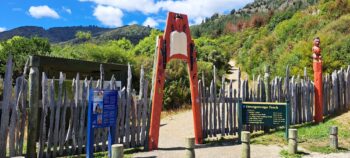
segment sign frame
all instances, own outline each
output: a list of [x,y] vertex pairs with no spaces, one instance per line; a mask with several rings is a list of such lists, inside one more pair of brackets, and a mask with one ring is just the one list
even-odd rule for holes
[[103,104],[104,102],[104,98],[106,94],[111,93],[111,97],[115,97],[115,115],[113,115],[113,116],[115,120],[116,121],[118,113],[118,99],[119,94],[118,90],[106,90],[94,89],[90,89],[89,91],[88,110],[88,116],[87,121],[88,119],[87,126],[87,136],[86,153],[86,157],[89,158],[93,158],[94,142],[94,128],[108,128],[108,157],[111,157],[112,146],[114,142],[115,138],[116,124],[110,124],[110,126],[100,126],[94,127],[93,124],[93,118],[94,95],[94,91],[102,91],[103,93]]
[[[285,126],[284,124],[285,132],[285,138],[288,139],[288,130],[290,126],[290,120],[291,122],[290,115],[291,111],[290,104],[288,100],[285,102],[243,102],[242,99],[239,99],[238,114],[238,131],[239,141],[240,143],[242,129],[243,125],[243,105],[253,105],[257,106],[266,105],[270,105],[285,106]],[[274,127],[280,127],[278,126],[271,126]]]

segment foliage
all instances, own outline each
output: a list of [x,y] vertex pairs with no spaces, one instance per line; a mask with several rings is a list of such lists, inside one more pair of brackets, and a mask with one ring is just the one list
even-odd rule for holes
[[130,41],[129,41],[125,39],[120,39],[122,40],[114,41],[110,41],[99,45],[94,43],[85,43],[74,45],[55,46],[53,47],[53,51],[52,56],[68,58],[75,59],[92,61],[110,63],[114,63],[127,64],[129,61],[129,53],[128,53],[133,46]]
[[307,154],[299,152],[296,154],[289,154],[287,150],[281,150],[280,153],[281,157],[284,158],[302,158],[303,155],[305,155]]
[[[315,5],[302,10],[291,9],[284,12],[275,12],[267,24],[256,28],[246,28],[230,35],[234,37],[228,39],[233,45],[229,46],[232,51],[232,55],[243,70],[252,76],[254,74],[262,74],[264,65],[270,65],[273,76],[284,76],[286,65],[291,66],[291,75],[302,75],[305,66],[307,69],[308,75],[312,77],[312,69],[311,50],[313,38],[317,36],[321,37],[321,44],[323,60],[323,72],[328,73],[334,70],[346,66],[350,63],[349,46],[349,41],[350,33],[349,29],[350,19],[350,6],[347,0],[331,0],[327,1],[322,1]],[[219,36],[218,40],[225,36]]]
[[[141,65],[144,67],[146,78],[151,82],[153,70],[155,47],[156,49],[156,38],[163,33],[157,30],[152,30],[150,35],[142,40],[137,45],[133,45],[129,40],[125,38],[117,40],[109,40],[105,42],[99,43],[88,41],[84,43],[76,44],[54,45],[52,49],[52,56],[92,61],[125,64],[129,63],[133,65],[133,76],[134,88],[138,88],[138,82]],[[178,60],[174,60],[167,64],[166,74],[166,79],[164,93],[164,109],[171,109],[178,108],[185,104],[190,104],[190,94],[188,72],[188,67],[185,62]],[[214,64],[217,68],[220,76],[226,73],[228,66],[228,62],[230,58],[228,45],[231,45],[225,41],[231,37],[228,36],[218,40],[214,40],[206,38],[200,38],[194,42],[199,45],[196,47],[198,51],[198,65],[199,75],[212,76],[210,71]],[[211,80],[210,76],[207,80]]]
[[10,53],[11,55],[12,53],[13,57],[15,66],[14,69],[14,74],[17,75],[21,72],[23,71],[24,64],[25,64],[28,57],[28,55],[46,55],[50,54],[51,50],[49,41],[46,39],[40,38],[38,37],[28,38],[16,36],[6,41],[0,43],[2,49],[0,49],[0,59],[1,63],[0,64],[1,72],[4,72],[6,64],[6,63],[2,61],[6,61]]
[[[133,25],[116,28],[110,29],[112,28],[104,28],[91,25],[93,26],[84,26],[62,27],[55,27],[47,29],[47,30],[41,27],[31,26],[26,26],[20,27],[6,31],[0,33],[0,40],[6,40],[10,39],[15,36],[21,36],[29,38],[34,37],[38,37],[47,38],[52,43],[69,43],[78,44],[84,42],[88,39],[93,39],[93,43],[100,43],[105,42],[109,40],[118,40],[124,38],[130,40],[133,44],[137,44],[143,38],[148,36],[153,29],[148,27],[137,25]],[[91,35],[88,34],[89,31]]]
[[107,28],[103,28],[95,26],[83,26],[63,27],[56,27],[50,28],[46,30],[45,29],[41,27],[31,26],[22,26],[24,27],[20,27],[16,28],[3,32],[0,33],[0,40],[6,40],[10,39],[15,36],[21,36],[29,38],[33,37],[37,37],[48,38],[50,42],[56,43],[63,42],[74,39],[75,37],[76,32],[80,31],[85,32],[89,32],[93,35],[111,30],[111,29]]
[[225,71],[224,70],[227,70],[229,66],[228,63],[230,58],[230,54],[226,51],[224,49],[222,46],[223,45],[219,40],[206,38],[204,37],[202,37],[195,40],[195,43],[197,51],[197,58],[198,60],[207,62],[211,63],[219,69],[224,71],[224,72],[221,72],[222,75],[223,73],[224,75]]
[[78,32],[75,34],[75,37],[79,40],[90,40],[92,36],[91,33],[92,32],[90,32],[76,31]]
[[149,36],[147,37],[146,37],[139,42],[132,51],[134,56],[143,55],[152,56],[154,54],[156,46],[156,41],[158,36],[162,34],[160,31],[156,30],[152,30]]
[[166,75],[166,80],[164,90],[164,109],[173,109],[180,108],[183,104],[187,103],[188,104],[191,99],[190,98],[189,80],[188,79],[187,64],[184,62],[180,60],[172,60],[167,64]]
[[[279,12],[283,12],[287,10],[293,11],[302,9],[317,2],[318,1],[311,0],[307,1],[303,0],[295,0],[291,1],[279,0],[256,0],[253,2],[248,4],[241,9],[237,10],[237,11],[233,9],[228,15],[220,15],[220,16],[216,13],[211,16],[211,18],[206,18],[201,24],[192,26],[191,27],[192,36],[196,38],[202,37],[204,36],[208,37],[217,38],[221,36],[232,32],[236,32],[240,31],[245,28],[255,27],[259,27],[265,25],[267,21],[271,18],[271,15],[274,11]],[[274,19],[275,23],[276,24],[283,20],[290,18],[294,14],[291,12]],[[272,23],[270,27],[275,27]]]
[[270,20],[268,26],[267,26],[270,31],[274,29],[276,26],[276,25],[285,20],[288,20],[289,19],[294,15],[295,11],[289,10],[288,10],[284,12],[279,12],[274,15]]
[[155,29],[151,29],[153,28],[137,25],[132,25],[128,26],[125,26],[114,29],[104,32],[99,35],[95,36],[94,41],[97,43],[105,42],[109,40],[118,40],[124,38],[125,38],[131,41],[131,43],[135,44],[136,45],[141,40],[150,35],[151,31]]

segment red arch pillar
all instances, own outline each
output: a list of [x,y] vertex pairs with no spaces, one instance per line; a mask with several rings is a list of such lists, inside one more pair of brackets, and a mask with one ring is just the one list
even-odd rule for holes
[[153,87],[152,102],[152,108],[150,125],[149,140],[149,150],[153,150],[158,148],[158,144],[160,124],[160,116],[162,108],[163,97],[163,93],[165,78],[165,74],[166,64],[172,59],[181,59],[187,61],[190,83],[191,95],[194,126],[195,140],[197,144],[202,143],[202,138],[201,115],[197,84],[198,82],[196,55],[197,53],[194,48],[194,43],[191,37],[188,21],[187,15],[170,12],[168,14],[166,26],[163,36],[159,36],[157,42],[158,47],[157,48],[156,61],[155,79]]

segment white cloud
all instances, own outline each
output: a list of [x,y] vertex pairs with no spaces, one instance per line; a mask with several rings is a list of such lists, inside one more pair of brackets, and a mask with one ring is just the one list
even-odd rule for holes
[[33,17],[39,19],[39,18],[43,18],[45,17],[58,19],[60,17],[56,11],[46,5],[42,6],[31,6],[29,9],[29,14]]
[[120,9],[115,7],[109,6],[98,5],[94,10],[94,11],[93,15],[101,22],[105,25],[107,26],[114,27],[118,27],[123,25],[122,19],[123,15],[123,13]]
[[72,13],[71,9],[64,7],[62,7],[63,11],[69,14],[73,14]]
[[248,3],[253,2],[253,0],[164,0],[160,1],[150,0],[78,0],[84,2],[92,2],[98,5],[108,6],[120,9],[121,11],[136,12],[141,12],[146,15],[159,13],[161,11],[166,11],[164,12],[170,11],[178,13],[183,13],[188,15],[191,24],[197,24],[207,17],[211,16],[215,13],[223,14],[228,12],[232,9],[238,9],[242,7]]
[[161,1],[156,4],[163,10],[166,11],[170,11],[174,12],[187,14],[190,20],[190,22],[194,22],[196,24],[200,23],[205,17],[209,17],[216,13],[222,14],[234,8],[240,8],[244,5],[248,3],[254,1],[252,0],[190,0],[176,1],[169,0],[165,1]]
[[6,28],[4,27],[0,27],[0,32],[2,32],[6,31]]
[[132,21],[127,24],[130,25],[138,24],[138,22],[136,21]]
[[155,27],[159,25],[158,21],[157,21],[150,17],[149,17],[144,21],[143,25],[146,26]]

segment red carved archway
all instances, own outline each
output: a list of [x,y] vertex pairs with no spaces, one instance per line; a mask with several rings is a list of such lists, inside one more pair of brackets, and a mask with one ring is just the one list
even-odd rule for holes
[[149,150],[153,150],[158,148],[158,144],[160,124],[160,116],[162,107],[163,97],[163,93],[165,78],[165,74],[166,64],[172,59],[181,59],[187,61],[190,83],[191,95],[194,126],[195,140],[197,144],[202,143],[202,138],[201,115],[197,84],[198,82],[197,66],[196,57],[197,53],[194,48],[194,42],[191,37],[188,21],[187,15],[170,12],[168,14],[166,26],[163,36],[159,36],[157,40],[157,51],[156,62],[155,78],[152,97],[152,109],[150,126],[149,141]]

